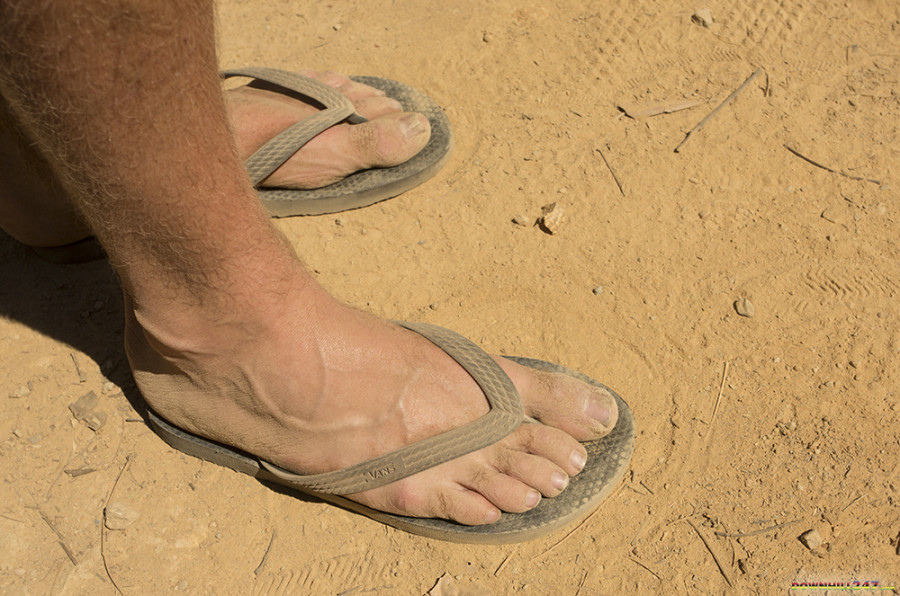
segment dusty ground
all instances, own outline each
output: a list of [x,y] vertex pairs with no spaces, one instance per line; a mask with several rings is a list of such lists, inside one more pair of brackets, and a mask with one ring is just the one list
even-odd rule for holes
[[[0,591],[10,593],[112,594],[111,576],[124,593],[425,594],[441,579],[478,594],[788,593],[792,581],[880,581],[882,586],[900,586],[900,478],[898,430],[900,239],[900,6],[894,0],[709,2],[713,26],[691,23],[695,3],[650,1],[497,2],[222,0],[220,11],[222,64],[328,68],[392,77],[424,89],[446,108],[456,132],[456,153],[439,177],[397,199],[342,215],[278,221],[325,286],[347,301],[391,318],[429,321],[457,329],[493,351],[546,358],[581,370],[615,388],[632,405],[640,432],[631,472],[623,487],[577,531],[507,548],[454,545],[414,537],[320,503],[279,493],[253,480],[175,452],[146,428],[123,354],[120,294],[106,264],[62,267],[43,263],[4,235],[0,239]],[[643,106],[698,101],[694,108],[635,121],[616,109],[621,103]],[[675,154],[673,150],[689,130],[759,68],[764,71]],[[555,235],[511,221],[519,215],[533,222],[554,201],[567,216]],[[74,418],[68,406],[92,390],[98,397],[96,431]],[[106,503],[134,517],[125,530],[101,530]],[[797,537],[812,528],[825,542],[812,552]],[[785,144],[823,165],[866,181],[823,170],[788,152]],[[744,297],[755,307],[753,318],[738,315],[733,304]]]

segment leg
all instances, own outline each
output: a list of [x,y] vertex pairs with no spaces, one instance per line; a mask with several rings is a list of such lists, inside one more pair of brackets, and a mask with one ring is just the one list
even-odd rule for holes
[[47,162],[19,127],[2,95],[0,95],[0,161],[3,165],[3,173],[0,177],[0,226],[15,239],[34,247],[57,246],[81,240],[90,234],[88,227],[82,220]]
[[[192,432],[242,448],[294,471],[313,473],[344,467],[467,422],[487,410],[480,391],[460,367],[424,339],[341,304],[321,290],[266,218],[241,167],[216,74],[212,7],[208,1],[116,0],[36,2],[25,0],[0,4],[0,88],[31,137],[37,140],[121,277],[127,302],[129,356],[147,402],[162,416]],[[615,406],[608,394],[576,381],[502,363],[523,397],[527,412],[548,426],[524,425],[497,444],[390,485],[353,496],[370,507],[410,515],[444,517],[471,524],[492,522],[504,511],[522,511],[534,506],[541,496],[556,496],[584,464],[584,448],[577,442],[602,436],[615,423]],[[153,391],[158,378],[179,391]]]

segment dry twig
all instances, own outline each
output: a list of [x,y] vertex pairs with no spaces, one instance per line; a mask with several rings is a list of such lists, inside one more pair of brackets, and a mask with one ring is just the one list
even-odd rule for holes
[[36,505],[36,508],[43,520],[51,530],[55,533],[58,538],[58,542],[65,553],[74,566],[78,566],[78,562],[71,550],[67,545],[64,538],[58,529],[54,525],[40,507]]
[[76,357],[74,353],[70,351],[70,356],[74,364],[75,369],[77,374],[79,378],[79,382],[82,383],[86,382],[86,377],[84,373],[81,369],[79,365]]
[[834,169],[819,163],[807,157],[786,143],[784,147],[790,152],[796,156],[813,165],[829,172],[843,176],[853,180],[870,182],[876,184],[881,184],[880,180],[856,176]]
[[533,559],[535,561],[541,559],[566,541],[596,515],[599,510],[598,508],[561,539],[542,553]]
[[689,131],[684,138],[674,150],[676,153],[680,151],[681,147],[686,143],[693,133],[697,132],[703,128],[717,113],[729,103],[749,85],[757,76],[763,72],[763,68],[758,68],[736,89],[711,112]]
[[272,536],[259,564],[254,571],[254,575],[258,575],[265,563],[269,554],[277,534],[277,529],[273,529]]
[[632,556],[628,558],[649,572],[660,581],[664,580],[655,572],[648,566],[637,559]]
[[610,172],[619,189],[622,196],[625,196],[625,193],[621,183],[618,178],[615,172],[607,160],[601,149],[597,148],[596,150],[599,154]]
[[132,460],[132,455],[128,454],[125,463],[116,478],[107,496],[104,506],[103,513],[103,520],[101,524],[101,534],[100,539],[101,555],[106,573],[110,581],[118,593],[122,595],[122,591],[111,574],[109,568],[106,557],[105,548],[106,522],[105,517],[107,509],[117,486],[121,478],[130,465]]
[[714,410],[710,422],[709,426],[711,427],[715,420],[715,419],[723,393],[728,371],[729,364],[727,360],[724,363],[722,377],[718,394],[714,406]]
[[498,576],[499,574],[505,567],[512,557],[515,551],[512,553],[508,554],[497,568],[494,573],[494,576]]
[[802,520],[797,519],[789,522],[778,524],[762,529],[749,532],[715,532],[715,536],[730,538],[740,538],[754,536],[781,529],[795,524]]
[[687,522],[700,538],[706,548],[713,558],[720,572],[730,587],[734,586],[722,563],[719,560],[716,554],[707,540],[692,521],[687,520]]

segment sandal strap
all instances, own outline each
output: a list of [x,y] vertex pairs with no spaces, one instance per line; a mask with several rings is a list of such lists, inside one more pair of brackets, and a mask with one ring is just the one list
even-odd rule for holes
[[297,93],[312,99],[324,106],[323,110],[289,127],[271,139],[252,155],[244,164],[254,186],[266,178],[285,162],[311,139],[341,121],[348,120],[352,123],[366,122],[365,118],[356,113],[353,103],[338,90],[309,77],[297,73],[271,68],[257,67],[224,70],[221,74],[223,79],[238,76],[255,78]]
[[309,491],[342,495],[355,493],[377,488],[491,445],[507,436],[526,419],[516,387],[495,360],[472,342],[451,330],[425,323],[397,322],[398,325],[422,335],[448,354],[470,374],[484,393],[491,410],[483,416],[462,426],[406,446],[392,452],[341,470],[313,475],[298,475],[264,461],[260,462],[267,470],[284,482]]

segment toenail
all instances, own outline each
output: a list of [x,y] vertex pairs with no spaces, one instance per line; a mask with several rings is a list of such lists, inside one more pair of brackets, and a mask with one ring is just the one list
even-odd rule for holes
[[541,496],[537,491],[530,491],[526,497],[525,503],[526,507],[530,509],[534,507],[540,502]]
[[590,418],[605,426],[609,423],[611,416],[610,409],[598,399],[592,398],[587,398],[584,411]]
[[569,482],[569,478],[566,474],[559,472],[554,472],[551,478],[551,483],[556,490],[561,490],[565,489]]
[[398,101],[392,98],[387,98],[388,102],[392,109],[396,110],[397,111],[402,111],[403,107],[401,103]]
[[417,114],[409,114],[400,118],[399,123],[402,131],[407,139],[413,139],[426,131],[423,123],[423,117]]
[[486,512],[484,518],[484,524],[490,524],[494,523],[499,519],[500,515],[500,511],[497,509],[491,509]]
[[583,469],[586,463],[586,454],[581,451],[577,450],[571,454],[570,461],[575,468],[579,471]]

